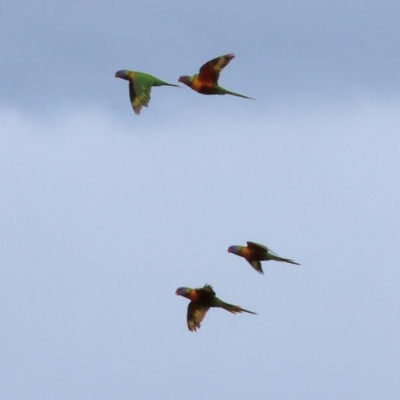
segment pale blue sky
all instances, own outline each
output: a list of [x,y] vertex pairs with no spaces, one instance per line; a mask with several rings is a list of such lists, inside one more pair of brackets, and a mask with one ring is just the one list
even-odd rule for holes
[[[50,1],[3,3],[0,15],[1,52],[0,111],[1,258],[0,293],[0,399],[205,399],[397,399],[400,392],[399,310],[400,174],[399,2],[238,2],[133,1],[116,3],[72,1],[62,7]],[[201,96],[187,88],[154,88],[150,105],[135,117],[129,103],[127,82],[113,78],[116,70],[127,68],[148,72],[174,84],[181,74],[193,74],[207,60],[233,51],[237,56],[221,74],[221,86],[256,98],[257,102],[226,96]],[[197,333],[190,333],[186,326],[187,300],[173,294],[178,286],[200,286],[210,282],[221,299],[259,313],[255,315],[233,315],[218,309],[210,310]],[[301,267],[265,261],[265,276],[258,275],[245,261],[226,252],[229,245],[243,244],[248,240],[263,243],[281,255],[302,263]]]

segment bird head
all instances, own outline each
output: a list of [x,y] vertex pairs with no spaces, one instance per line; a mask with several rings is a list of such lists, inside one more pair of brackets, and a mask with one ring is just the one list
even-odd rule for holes
[[175,294],[178,295],[185,297],[188,297],[190,292],[193,290],[190,288],[184,287],[180,287],[176,290]]
[[191,78],[190,76],[180,76],[178,80],[178,82],[182,83],[186,85],[190,86]]
[[240,254],[241,250],[242,250],[243,246],[230,246],[227,251],[230,253],[237,254],[237,255]]
[[115,75],[116,78],[120,78],[122,79],[129,80],[128,71],[129,70],[120,70],[116,72]]

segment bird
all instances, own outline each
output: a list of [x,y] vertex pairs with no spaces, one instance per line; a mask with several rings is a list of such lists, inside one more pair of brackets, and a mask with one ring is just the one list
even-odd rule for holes
[[180,287],[177,289],[175,294],[185,297],[191,300],[188,306],[187,315],[187,326],[190,331],[196,331],[201,325],[201,323],[210,307],[216,307],[222,308],[234,314],[245,312],[252,314],[257,314],[254,312],[246,310],[238,306],[226,303],[217,297],[211,285],[205,283],[205,286],[201,288],[196,288],[194,289],[186,287]]
[[242,257],[245,258],[256,271],[264,275],[260,261],[264,261],[273,260],[278,261],[285,262],[297,265],[302,265],[290,259],[280,257],[265,246],[254,242],[247,242],[247,247],[243,246],[230,246],[227,251]]
[[188,86],[196,92],[207,95],[223,95],[228,94],[248,99],[256,100],[254,99],[225,89],[218,85],[218,81],[221,70],[236,56],[233,54],[227,54],[210,60],[200,68],[199,73],[192,76],[180,76],[178,81]]
[[129,81],[129,94],[132,107],[136,115],[139,115],[141,110],[143,106],[147,107],[150,100],[150,94],[152,86],[168,86],[181,87],[174,84],[167,83],[149,74],[141,72],[136,71],[124,70],[120,70],[115,73],[115,77],[123,79]]

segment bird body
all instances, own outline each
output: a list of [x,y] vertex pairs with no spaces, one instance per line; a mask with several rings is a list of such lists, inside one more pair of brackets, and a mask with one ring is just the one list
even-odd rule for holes
[[206,284],[203,288],[196,288],[194,289],[185,287],[181,287],[176,290],[176,294],[187,298],[191,300],[188,306],[187,317],[187,323],[189,331],[195,331],[200,327],[201,323],[205,316],[205,315],[210,308],[215,307],[222,308],[234,314],[244,312],[255,314],[254,312],[246,310],[238,306],[223,302],[222,300],[217,297],[211,285]]
[[228,94],[240,97],[255,100],[251,98],[228,90],[218,85],[218,81],[220,72],[235,56],[234,54],[227,54],[209,61],[200,68],[199,73],[192,76],[183,76],[179,77],[178,81],[188,86],[196,92],[207,95],[223,95]]
[[275,253],[266,247],[260,244],[253,242],[247,242],[247,246],[231,246],[228,248],[228,252],[232,253],[245,258],[256,271],[262,274],[264,273],[261,265],[261,261],[266,261],[273,260],[283,262],[292,263],[290,264],[300,265],[300,264],[290,259],[280,257]]
[[169,86],[180,87],[177,85],[168,83],[157,78],[149,74],[141,72],[136,71],[124,70],[120,70],[115,73],[115,77],[117,77],[129,81],[129,92],[131,104],[135,114],[139,115],[143,106],[147,107],[150,100],[151,87],[155,86]]

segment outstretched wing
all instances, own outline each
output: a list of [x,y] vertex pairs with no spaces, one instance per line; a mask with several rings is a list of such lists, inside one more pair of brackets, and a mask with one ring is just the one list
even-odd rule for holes
[[187,321],[188,329],[191,331],[196,331],[201,325],[201,323],[210,307],[201,306],[192,301],[188,304]]
[[262,245],[254,242],[247,242],[248,247],[252,249],[253,250],[264,251],[268,253],[268,255],[272,256],[277,257],[279,258],[278,254],[277,254],[270,249],[265,246]]
[[205,292],[208,296],[206,297],[212,297],[216,295],[216,293],[214,291],[212,286],[208,284],[205,284],[203,288],[196,290],[200,290],[203,294],[204,297]]
[[263,250],[267,252],[271,252],[266,246],[253,242],[247,242],[247,245],[249,249],[254,250],[259,250],[257,251]]
[[[300,264],[290,259],[279,257],[276,253],[269,249],[265,246],[258,244],[254,242],[247,242],[248,247],[256,253],[254,254],[265,256],[264,260],[273,260],[287,262],[293,264],[300,265]],[[257,270],[262,273],[262,269],[258,270],[257,266],[252,264],[252,262],[248,260],[251,265]],[[260,263],[260,267],[261,269],[261,265]]]
[[261,263],[259,260],[255,260],[253,259],[251,260],[247,260],[250,265],[258,272],[262,274],[264,274]]
[[135,114],[140,114],[141,109],[143,106],[147,107],[150,100],[151,85],[147,81],[145,78],[140,77],[136,77],[129,82],[129,91],[131,104]]
[[198,79],[203,83],[212,84],[217,84],[219,79],[220,71],[236,56],[233,54],[228,54],[216,58],[209,61],[202,66],[199,71],[199,75]]

